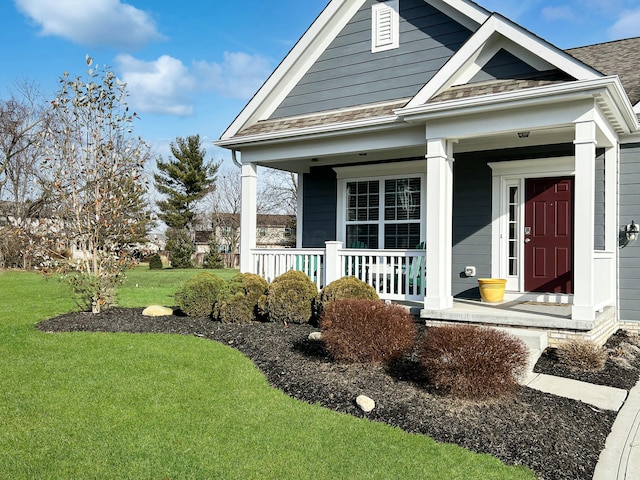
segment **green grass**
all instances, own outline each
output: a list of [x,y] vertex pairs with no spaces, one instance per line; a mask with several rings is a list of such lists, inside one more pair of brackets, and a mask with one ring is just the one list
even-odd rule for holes
[[118,291],[117,300],[118,305],[128,307],[140,307],[155,304],[167,306],[175,306],[174,296],[185,281],[197,274],[205,271],[214,273],[227,280],[239,271],[231,269],[215,270],[191,269],[175,269],[149,270],[148,265],[141,265],[127,273],[127,279],[125,283]]
[[[187,336],[88,333],[46,334],[32,327],[40,320],[74,309],[65,286],[30,273],[0,272],[0,479],[396,479],[534,479],[527,469],[507,467],[491,456],[474,454],[455,446],[436,443],[427,437],[409,434],[383,424],[366,421],[293,400],[268,385],[263,375],[241,353],[212,341]],[[129,283],[122,288],[120,299],[126,306],[142,306],[149,303],[166,303],[174,287],[196,271],[153,271],[138,269],[131,273]]]

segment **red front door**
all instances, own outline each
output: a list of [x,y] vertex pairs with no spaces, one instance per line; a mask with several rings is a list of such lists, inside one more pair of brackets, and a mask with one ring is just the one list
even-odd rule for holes
[[525,290],[530,292],[569,293],[573,292],[573,177],[556,177],[527,179],[525,186],[525,254]]

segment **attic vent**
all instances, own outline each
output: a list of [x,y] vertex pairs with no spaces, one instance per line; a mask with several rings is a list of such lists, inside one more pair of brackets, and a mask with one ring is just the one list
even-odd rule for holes
[[393,49],[399,47],[399,0],[389,0],[372,5],[372,45],[371,49],[372,53]]

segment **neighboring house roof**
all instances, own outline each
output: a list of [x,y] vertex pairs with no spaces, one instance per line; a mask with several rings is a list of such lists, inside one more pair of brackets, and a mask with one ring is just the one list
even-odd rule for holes
[[597,70],[604,75],[618,75],[632,104],[636,106],[640,101],[640,37],[632,38],[576,48],[565,50],[568,54]]

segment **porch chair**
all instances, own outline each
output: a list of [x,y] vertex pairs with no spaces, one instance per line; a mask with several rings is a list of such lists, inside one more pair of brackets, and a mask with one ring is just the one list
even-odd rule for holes
[[[367,280],[362,277],[362,268],[364,264],[364,260],[362,256],[357,256],[354,260],[350,266],[345,260],[345,276],[355,276],[365,281]],[[361,241],[356,240],[350,243],[348,247],[350,249],[367,249],[369,248],[367,244]]]
[[[424,274],[423,269],[423,263],[425,259],[423,256],[418,256],[415,260],[410,266],[409,275],[409,290],[413,291],[415,285],[418,292],[421,292],[423,282],[422,282]],[[421,242],[414,248],[417,250],[425,250],[425,243]]]
[[305,255],[297,255],[295,261],[295,265],[294,270],[300,271],[304,273],[316,284],[318,279],[317,256],[313,255],[309,257],[309,261],[305,264]]

